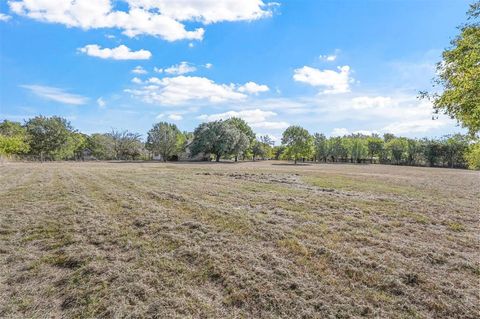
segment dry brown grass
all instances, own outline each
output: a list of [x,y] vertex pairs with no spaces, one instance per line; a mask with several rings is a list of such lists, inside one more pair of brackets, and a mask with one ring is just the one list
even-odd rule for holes
[[4,164],[0,169],[0,317],[15,318],[107,317],[150,318],[182,317],[193,318],[344,318],[355,317],[402,318],[478,318],[480,309],[479,286],[480,282],[479,243],[480,173],[471,171],[383,166],[324,165],[294,166],[264,162],[231,164],[86,163]]

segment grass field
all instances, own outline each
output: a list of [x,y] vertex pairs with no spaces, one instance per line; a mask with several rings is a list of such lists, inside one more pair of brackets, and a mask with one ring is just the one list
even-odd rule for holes
[[339,318],[360,317],[399,318],[478,318],[480,310],[480,173],[474,171],[370,165],[287,165],[278,161],[234,164],[86,163],[7,163],[0,167],[0,317],[12,318],[111,317],[148,318],[190,317],[195,318]]

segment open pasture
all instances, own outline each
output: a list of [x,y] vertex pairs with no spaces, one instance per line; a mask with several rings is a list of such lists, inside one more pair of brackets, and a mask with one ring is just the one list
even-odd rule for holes
[[269,161],[237,164],[187,163],[5,163],[0,168],[0,317],[58,318],[69,317],[165,318],[169,317],[206,318],[338,318],[361,317],[399,318],[479,318],[480,246],[479,241],[480,173],[471,171],[375,165],[288,165],[284,162]]

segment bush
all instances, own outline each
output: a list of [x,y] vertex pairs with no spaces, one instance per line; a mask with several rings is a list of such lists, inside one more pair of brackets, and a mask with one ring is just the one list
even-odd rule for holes
[[480,142],[476,142],[476,143],[470,145],[465,155],[465,159],[467,162],[470,169],[480,170]]
[[29,146],[25,141],[23,137],[19,136],[6,136],[0,135],[0,155],[7,155],[7,156],[11,155],[27,153],[29,150]]

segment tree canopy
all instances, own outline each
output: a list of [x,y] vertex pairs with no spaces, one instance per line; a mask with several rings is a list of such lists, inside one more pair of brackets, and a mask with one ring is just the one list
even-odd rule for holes
[[248,144],[244,143],[249,139],[246,135],[227,121],[220,120],[201,124],[194,130],[194,138],[190,146],[190,150],[193,156],[202,152],[214,154],[217,162],[219,161],[222,156],[236,152],[240,152]]
[[165,122],[161,122],[154,125],[148,133],[147,141],[145,146],[149,150],[154,153],[161,155],[162,159],[166,162],[170,158],[175,155],[177,155],[182,146],[184,139],[182,138],[182,134],[175,124],[170,124]]
[[471,7],[468,13],[468,22],[460,27],[460,33],[451,43],[451,47],[445,50],[442,55],[442,61],[437,64],[437,75],[433,82],[442,89],[442,93],[434,93],[420,92],[421,96],[428,98],[432,101],[436,112],[442,112],[456,119],[464,127],[468,129],[471,135],[477,134],[480,130],[480,20],[480,1],[476,1]]
[[309,157],[313,150],[313,139],[307,130],[299,126],[289,126],[283,133],[282,138],[282,142],[286,147],[286,152],[289,156],[293,158],[296,164],[298,159],[302,157]]

